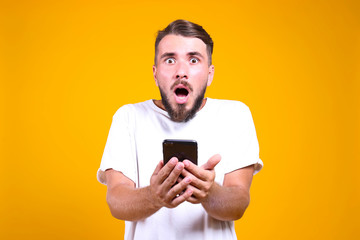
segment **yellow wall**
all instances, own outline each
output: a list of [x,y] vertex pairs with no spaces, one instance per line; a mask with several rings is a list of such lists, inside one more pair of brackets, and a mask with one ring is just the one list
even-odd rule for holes
[[244,102],[251,108],[258,134],[261,154],[265,167],[253,180],[251,205],[242,220],[235,222],[239,239],[359,239],[358,225],[360,194],[359,154],[360,140],[360,10],[358,1],[305,0],[291,1],[187,1],[140,1],[47,1],[43,0],[13,1],[0,2],[0,165],[0,239],[122,239],[123,223],[112,218],[107,208],[105,197],[106,187],[97,182],[96,175],[113,114],[121,105],[160,97],[152,78],[153,46],[156,31],[179,17],[200,23],[210,32],[215,42],[214,61],[216,72],[213,84],[206,95],[213,98],[237,99]]

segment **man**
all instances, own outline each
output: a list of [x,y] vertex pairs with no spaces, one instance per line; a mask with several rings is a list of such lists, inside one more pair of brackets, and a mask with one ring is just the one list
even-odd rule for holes
[[[201,26],[184,20],[178,20],[171,23],[163,31],[159,31],[155,45],[155,63],[153,67],[153,75],[161,94],[161,100],[150,100],[141,103],[125,105],[118,110],[114,116],[98,174],[99,181],[107,185],[107,200],[112,216],[125,221],[125,239],[197,239],[236,239],[233,221],[241,218],[249,203],[249,192],[253,174],[261,169],[262,163],[259,157],[259,148],[253,121],[249,110],[242,102],[204,98],[206,88],[211,84],[214,74],[214,67],[211,60],[213,48],[212,39]],[[195,139],[198,143],[198,166],[187,160],[180,162],[174,157],[165,166],[162,160],[162,143],[164,139]]]

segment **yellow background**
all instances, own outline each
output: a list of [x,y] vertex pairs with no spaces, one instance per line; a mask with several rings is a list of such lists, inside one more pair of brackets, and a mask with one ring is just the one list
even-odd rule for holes
[[247,104],[252,111],[260,145],[260,154],[266,166],[254,179],[251,192],[253,200],[244,217],[235,223],[239,239],[359,239],[360,193],[359,161],[360,133],[360,10],[358,1],[309,0],[287,1],[187,1],[142,1],[47,1],[43,0],[15,1],[1,1],[0,10],[0,159],[0,239],[123,239],[123,222],[111,217],[105,201],[106,187],[97,182],[96,176],[113,114],[121,105],[160,97],[152,77],[153,47],[156,31],[165,27],[170,21],[181,18],[201,24],[211,35],[215,43],[214,53],[215,79],[207,93],[208,97],[240,100]]

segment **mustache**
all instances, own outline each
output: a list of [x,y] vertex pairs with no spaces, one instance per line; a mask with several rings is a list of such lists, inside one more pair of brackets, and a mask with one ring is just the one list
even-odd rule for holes
[[191,85],[186,81],[182,80],[178,79],[180,80],[175,81],[173,85],[172,85],[170,89],[173,90],[174,90],[174,89],[177,85],[181,84],[185,86],[190,90],[193,91],[193,89]]

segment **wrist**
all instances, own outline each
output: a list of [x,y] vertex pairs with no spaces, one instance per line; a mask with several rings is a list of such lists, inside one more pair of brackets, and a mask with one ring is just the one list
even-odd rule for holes
[[149,203],[151,208],[156,211],[160,209],[162,206],[162,205],[154,195],[151,190],[150,186],[146,187],[145,186],[146,193],[145,195],[147,200]]

